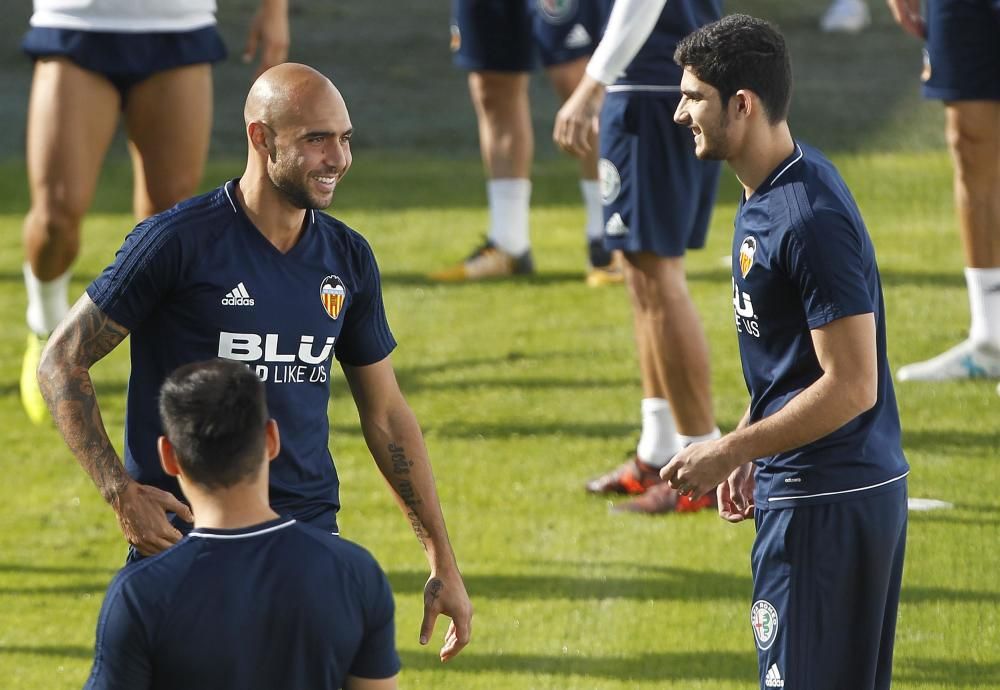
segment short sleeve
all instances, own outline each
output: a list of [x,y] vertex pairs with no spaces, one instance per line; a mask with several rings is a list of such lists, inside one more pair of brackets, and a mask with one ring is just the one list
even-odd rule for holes
[[370,246],[359,237],[360,245],[355,263],[356,291],[347,311],[343,328],[335,346],[335,353],[338,360],[352,366],[364,366],[376,363],[388,356],[396,346],[396,342],[389,328],[384,307],[379,270]]
[[94,304],[114,320],[130,330],[137,328],[174,287],[180,274],[181,258],[180,242],[175,232],[161,216],[154,216],[135,227],[128,235],[111,264],[86,289]]
[[123,591],[121,574],[112,583],[103,603],[97,626],[94,661],[89,679],[83,690],[144,690],[151,687],[151,665],[145,630],[138,619],[139,613]]
[[379,679],[392,677],[398,673],[401,666],[395,643],[395,626],[394,622],[395,610],[391,588],[385,574],[373,560],[371,572],[365,578],[365,632],[361,644],[350,668],[349,674],[361,678]]
[[874,260],[865,232],[857,227],[843,214],[832,211],[821,210],[807,218],[786,235],[781,252],[781,261],[790,280],[798,287],[809,329],[819,328],[835,320],[849,316],[875,312],[875,306],[865,265]]

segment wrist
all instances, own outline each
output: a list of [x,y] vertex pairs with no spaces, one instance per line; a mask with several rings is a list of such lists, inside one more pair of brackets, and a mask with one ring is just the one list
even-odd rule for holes
[[99,487],[99,491],[104,501],[117,510],[123,496],[128,490],[134,482],[127,474],[123,474],[110,479]]

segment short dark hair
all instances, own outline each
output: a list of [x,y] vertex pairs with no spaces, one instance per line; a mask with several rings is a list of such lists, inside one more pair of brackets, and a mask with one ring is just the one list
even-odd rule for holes
[[682,67],[689,68],[697,78],[718,90],[724,106],[739,89],[747,89],[757,94],[763,103],[769,122],[773,125],[787,118],[791,95],[792,77],[790,59],[784,39],[775,26],[766,21],[742,14],[733,14],[702,27],[679,42],[674,53],[674,61]]
[[257,474],[262,464],[266,424],[269,418],[263,382],[245,365],[230,360],[215,359],[185,365],[172,372],[160,389],[159,410],[165,434],[174,447],[180,467],[192,481],[209,488],[229,487]]

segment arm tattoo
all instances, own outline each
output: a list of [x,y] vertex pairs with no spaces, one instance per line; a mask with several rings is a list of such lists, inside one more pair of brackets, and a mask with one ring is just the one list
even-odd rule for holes
[[116,347],[128,334],[128,330],[112,320],[86,296],[80,299],[51,337],[44,353],[38,372],[39,386],[56,423],[67,444],[106,500],[112,501],[129,480],[105,429],[88,369]]
[[423,503],[410,480],[410,472],[413,462],[407,458],[403,447],[394,443],[389,443],[387,447],[393,466],[393,485],[407,509],[406,515],[418,540],[426,552],[428,535],[417,513],[417,508]]

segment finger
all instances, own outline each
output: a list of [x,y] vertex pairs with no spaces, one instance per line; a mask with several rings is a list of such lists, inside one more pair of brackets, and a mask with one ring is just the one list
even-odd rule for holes
[[456,625],[454,619],[449,627],[449,629],[445,644],[442,648],[439,656],[444,663],[455,656],[469,643],[471,631],[467,626]]
[[245,46],[241,59],[246,64],[250,63],[257,51],[259,37],[256,28],[254,26],[248,34]]
[[423,619],[421,624],[419,641],[421,645],[426,645],[433,634],[438,612],[433,610],[425,603]]
[[189,507],[172,494],[161,490],[157,490],[158,493],[154,494],[155,498],[166,511],[175,513],[180,518],[186,522],[193,523],[194,517],[192,512]]
[[660,470],[660,476],[663,481],[672,482],[679,469],[679,464],[677,461],[677,455]]

